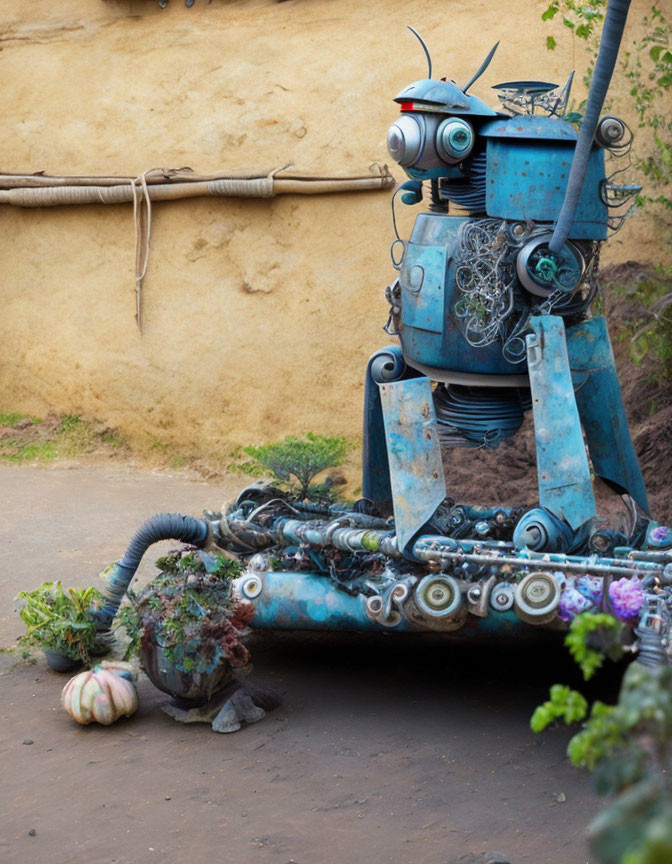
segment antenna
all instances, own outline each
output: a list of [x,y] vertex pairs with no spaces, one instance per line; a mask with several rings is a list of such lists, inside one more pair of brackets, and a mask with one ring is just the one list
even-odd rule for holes
[[423,49],[427,59],[428,65],[428,78],[431,79],[432,77],[432,63],[430,55],[426,45],[424,41],[418,32],[412,26],[408,25],[408,29],[414,34],[419,41]]
[[475,83],[487,69],[500,43],[498,41],[490,51],[476,72],[469,81],[462,89],[462,92],[466,94],[468,89]]

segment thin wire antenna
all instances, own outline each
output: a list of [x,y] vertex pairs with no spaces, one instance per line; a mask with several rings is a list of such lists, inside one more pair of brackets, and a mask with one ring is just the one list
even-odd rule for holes
[[572,70],[559,96],[559,100],[560,102],[559,107],[563,114],[566,113],[566,109],[568,104],[572,88],[573,81],[575,74],[575,70]]
[[492,48],[483,62],[476,72],[469,81],[462,89],[462,92],[466,94],[468,89],[481,77],[488,67],[500,43],[499,40]]
[[409,25],[407,25],[409,30],[414,34],[419,41],[423,49],[427,59],[428,65],[428,78],[431,79],[432,77],[432,63],[430,55],[427,47],[424,41],[416,29]]

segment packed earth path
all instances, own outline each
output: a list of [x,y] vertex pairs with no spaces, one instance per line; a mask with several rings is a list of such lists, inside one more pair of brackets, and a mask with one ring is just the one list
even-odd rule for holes
[[[191,863],[400,864],[589,864],[584,828],[601,806],[585,774],[572,768],[564,754],[570,732],[562,727],[536,737],[529,729],[529,716],[555,681],[579,685],[576,673],[557,639],[511,644],[463,644],[433,637],[359,634],[258,634],[251,641],[256,677],[283,690],[285,703],[260,722],[231,735],[215,735],[207,725],[180,725],[159,710],[165,696],[141,676],[139,712],[110,727],[78,726],[58,705],[66,678],[49,670],[40,654],[33,665],[14,654],[0,654],[0,749],[4,774],[0,788],[0,860],[5,864],[81,864]],[[56,578],[77,587],[96,583],[96,573],[120,556],[140,522],[159,511],[199,514],[204,507],[217,508],[242,486],[238,476],[216,486],[179,477],[119,468],[81,467],[43,469],[0,465],[1,513],[0,646],[10,648],[24,629],[12,602],[17,592]],[[611,700],[617,690],[620,669],[599,675],[591,695]],[[145,557],[138,578],[144,582],[152,572],[159,549]]]

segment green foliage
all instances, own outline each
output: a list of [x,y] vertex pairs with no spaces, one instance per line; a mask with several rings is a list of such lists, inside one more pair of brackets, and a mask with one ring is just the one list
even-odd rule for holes
[[29,418],[29,415],[16,412],[6,412],[4,413],[0,412],[0,426],[13,427],[23,420],[30,419],[32,423],[38,423],[40,422],[39,418]]
[[654,4],[649,15],[643,18],[645,34],[626,55],[626,74],[631,86],[630,93],[639,118],[639,127],[650,129],[650,139],[653,145],[653,152],[644,157],[636,157],[635,164],[655,190],[653,195],[643,194],[639,203],[653,202],[661,205],[672,214],[672,96],[669,92],[672,88],[672,25],[665,17],[661,10]]
[[17,448],[11,440],[0,442],[0,454],[4,460],[11,462],[44,462],[53,460],[56,456],[56,448],[53,441],[46,441],[30,442],[22,445]]
[[[550,21],[560,12],[563,25],[577,37],[585,41],[589,56],[589,61],[583,77],[584,84],[588,87],[591,81],[599,45],[599,38],[607,0],[582,0],[578,3],[573,0],[553,0],[541,15],[542,21]],[[548,50],[554,50],[557,44],[555,39],[551,36],[546,39],[546,46]],[[578,105],[576,114],[580,117],[585,106],[585,99]]]
[[148,629],[164,650],[167,660],[181,671],[207,674],[226,656],[236,653],[242,656],[246,650],[237,642],[236,628],[230,622],[240,616],[243,606],[233,599],[231,592],[231,582],[242,570],[241,563],[222,554],[185,550],[158,559],[156,564],[162,570],[141,593],[126,592],[128,603],[121,608],[114,621],[128,639],[124,660],[141,656],[143,636]]
[[143,634],[143,627],[141,618],[137,608],[137,594],[128,588],[126,596],[128,602],[120,608],[115,617],[115,626],[124,632],[127,642],[123,658],[126,662],[140,656],[141,639]]
[[624,735],[617,717],[615,717],[616,707],[605,704],[600,701],[595,701],[591,708],[590,717],[584,725],[583,729],[570,740],[567,753],[573,765],[593,771],[598,761],[605,758],[615,747],[623,747],[625,743]]
[[[593,821],[588,829],[591,852],[600,864],[668,864],[672,859],[672,766],[670,746],[672,739],[672,668],[668,666],[649,667],[633,662],[625,672],[616,705],[595,701],[582,728],[569,742],[567,754],[573,764],[591,771],[597,793],[615,796]],[[588,678],[601,664],[603,657],[596,661],[594,654],[616,657],[615,645],[620,641],[620,622],[607,615],[587,613],[574,619],[567,642],[574,657]],[[565,686],[553,685],[550,700],[537,708],[530,721],[533,731],[541,731],[557,718],[569,723],[586,716],[587,701],[578,693]]]
[[538,733],[542,731],[555,720],[562,719],[568,725],[581,720],[587,715],[588,703],[581,693],[563,685],[555,684],[550,689],[550,699],[536,708],[530,721],[530,725],[533,732]]
[[77,589],[71,588],[64,590],[60,582],[44,582],[40,587],[30,592],[23,591],[18,594],[16,600],[25,602],[18,613],[28,630],[18,641],[25,646],[35,645],[45,649],[55,650],[73,659],[88,663],[96,634],[96,623],[90,611],[93,604],[102,598],[100,594],[95,588]]
[[585,680],[589,680],[596,671],[602,666],[605,654],[613,659],[618,659],[622,652],[621,645],[621,637],[623,629],[623,623],[611,615],[604,613],[594,613],[589,612],[576,616],[572,621],[565,642],[573,659],[581,669]]
[[299,496],[304,497],[309,495],[311,481],[317,475],[326,469],[340,464],[346,454],[348,445],[345,439],[339,436],[327,437],[308,432],[303,440],[290,435],[282,442],[255,447],[249,446],[245,448],[245,452],[256,460],[278,480],[286,485],[290,485],[290,478],[294,477],[299,482]]
[[[624,56],[623,69],[630,86],[629,92],[639,119],[639,126],[649,130],[649,135],[644,137],[646,155],[634,154],[633,165],[643,176],[654,192],[638,195],[637,203],[642,206],[648,203],[658,203],[672,215],[672,104],[669,92],[672,88],[672,25],[655,2],[642,20],[643,35]],[[543,21],[550,21],[561,11],[564,25],[585,42],[589,57],[588,65],[583,78],[586,87],[590,84],[599,47],[599,40],[607,0],[553,0],[541,16]],[[556,40],[550,35],[546,41],[547,48],[552,51],[556,46]]]
[[672,308],[672,267],[659,264],[645,276],[622,290],[628,300],[635,301],[639,306],[641,314],[621,327],[622,336],[629,340],[629,351],[631,360],[637,365],[648,358],[656,362],[663,378],[672,380]]

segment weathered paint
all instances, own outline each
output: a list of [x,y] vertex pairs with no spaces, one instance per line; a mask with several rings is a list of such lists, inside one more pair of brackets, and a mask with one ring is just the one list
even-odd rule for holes
[[401,340],[404,356],[409,364],[440,370],[504,376],[525,373],[525,364],[510,364],[502,355],[501,345],[497,342],[481,347],[473,347],[465,339],[458,319],[454,314],[454,305],[462,296],[455,286],[455,271],[459,261],[461,228],[475,219],[467,217],[433,213],[421,213],[416,219],[399,274],[401,294]]
[[398,380],[408,374],[417,374],[407,369],[401,348],[395,344],[375,352],[369,359],[366,371],[363,422],[362,467],[362,496],[373,501],[380,513],[387,515],[392,514],[392,494],[379,387],[382,382]]
[[[529,220],[551,223],[557,219],[564,199],[574,150],[574,143],[561,141],[515,140],[504,138],[490,138],[487,143],[486,206],[488,215],[509,220]],[[590,155],[585,181],[570,234],[570,238],[604,240],[607,235],[607,209],[600,199],[600,183],[605,177],[603,149],[595,148]]]
[[621,492],[627,492],[645,513],[649,512],[646,490],[628,426],[606,322],[600,315],[567,330],[567,348],[579,415],[584,428],[595,473]]
[[[344,630],[390,632],[437,632],[432,628],[413,623],[404,618],[394,627],[387,627],[369,618],[366,613],[366,600],[362,595],[352,596],[332,586],[323,575],[313,572],[270,571],[261,574],[263,587],[260,594],[251,601],[255,607],[255,614],[250,626],[263,629],[314,630]],[[464,627],[458,631],[453,631],[450,635],[471,638],[479,636],[494,637],[534,632],[538,633],[538,629],[524,623],[512,612],[500,613],[490,609],[486,618],[468,618]]]
[[399,549],[403,551],[409,541],[432,516],[447,495],[430,381],[426,376],[380,385],[380,389],[394,510],[395,527]]
[[564,324],[560,317],[548,315],[531,317],[530,326],[533,332],[527,336],[528,366],[532,393],[540,505],[576,529],[595,516],[595,504],[586,452],[570,372]]

